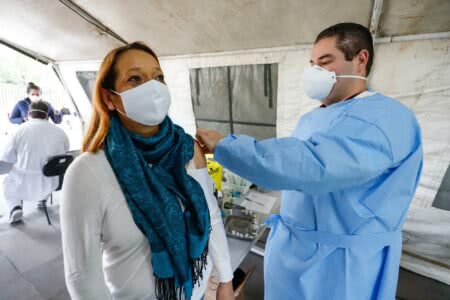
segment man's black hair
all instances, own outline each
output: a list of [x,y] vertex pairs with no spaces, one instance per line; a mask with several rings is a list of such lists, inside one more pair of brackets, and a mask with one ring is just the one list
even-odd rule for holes
[[336,37],[336,47],[343,52],[346,60],[350,61],[361,51],[365,49],[369,54],[368,61],[366,67],[366,77],[370,74],[374,58],[374,49],[372,36],[368,28],[362,25],[355,23],[339,23],[324,30],[318,35],[314,43],[316,43],[325,38]]
[[[35,119],[46,119],[48,118],[49,106],[47,102],[40,100],[41,101],[33,102],[31,103],[29,108],[30,114],[31,117]],[[36,110],[37,111],[32,111],[32,110]]]

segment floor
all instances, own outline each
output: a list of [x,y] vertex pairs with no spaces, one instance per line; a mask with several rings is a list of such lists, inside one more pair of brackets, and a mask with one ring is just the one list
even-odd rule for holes
[[65,300],[70,298],[65,285],[59,219],[58,204],[49,208],[49,214],[53,224],[49,226],[45,217],[44,212],[35,208],[25,208],[24,221],[12,226],[5,222],[6,218],[0,218],[0,300]]

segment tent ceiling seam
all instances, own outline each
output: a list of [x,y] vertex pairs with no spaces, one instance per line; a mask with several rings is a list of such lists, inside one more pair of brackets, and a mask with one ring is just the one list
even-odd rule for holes
[[15,44],[2,38],[0,38],[0,44],[1,44],[18,52],[39,62],[40,63],[44,64],[55,63],[55,61],[45,56],[28,49]]
[[128,44],[128,42],[101,22],[90,14],[85,10],[70,0],[59,0],[60,4],[61,3],[74,12],[87,22],[101,30],[102,32],[107,34],[112,37],[121,42],[121,43]]

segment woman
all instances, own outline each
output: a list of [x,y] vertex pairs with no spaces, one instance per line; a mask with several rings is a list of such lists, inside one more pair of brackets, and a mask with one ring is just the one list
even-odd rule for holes
[[[23,99],[18,101],[14,107],[9,117],[10,122],[14,124],[21,124],[27,121],[29,107],[32,102],[37,102],[41,100],[41,91],[40,87],[36,85],[32,82],[29,82],[26,91],[27,97]],[[48,115],[52,120],[55,124],[60,124],[62,120],[62,114],[55,111],[49,103],[49,113]]]
[[200,299],[204,293],[213,263],[218,271],[221,284],[218,289],[218,299],[234,299],[231,282],[232,274],[227,244],[219,209],[212,188],[212,181],[208,176],[205,159],[198,144],[178,126],[173,124],[167,114],[170,104],[170,96],[156,54],[143,43],[137,42],[112,50],[104,59],[99,70],[93,96],[93,114],[83,144],[83,153],[71,166],[66,175],[61,206],[61,221],[66,281],[72,299]]

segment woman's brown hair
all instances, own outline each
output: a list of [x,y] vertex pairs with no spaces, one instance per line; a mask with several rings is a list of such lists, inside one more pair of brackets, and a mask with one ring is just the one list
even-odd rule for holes
[[103,147],[104,141],[105,138],[109,129],[110,121],[110,112],[103,100],[101,94],[101,89],[114,90],[114,84],[116,77],[115,63],[120,55],[125,52],[132,49],[141,50],[148,53],[154,57],[159,65],[159,61],[154,51],[143,42],[136,42],[113,49],[109,52],[103,60],[97,74],[96,81],[93,92],[92,107],[92,114],[88,128],[83,140],[82,148],[82,152],[96,152]]
[[41,91],[40,87],[33,83],[34,82],[29,82],[27,86],[26,92],[28,95],[31,91],[32,90],[37,90]]

